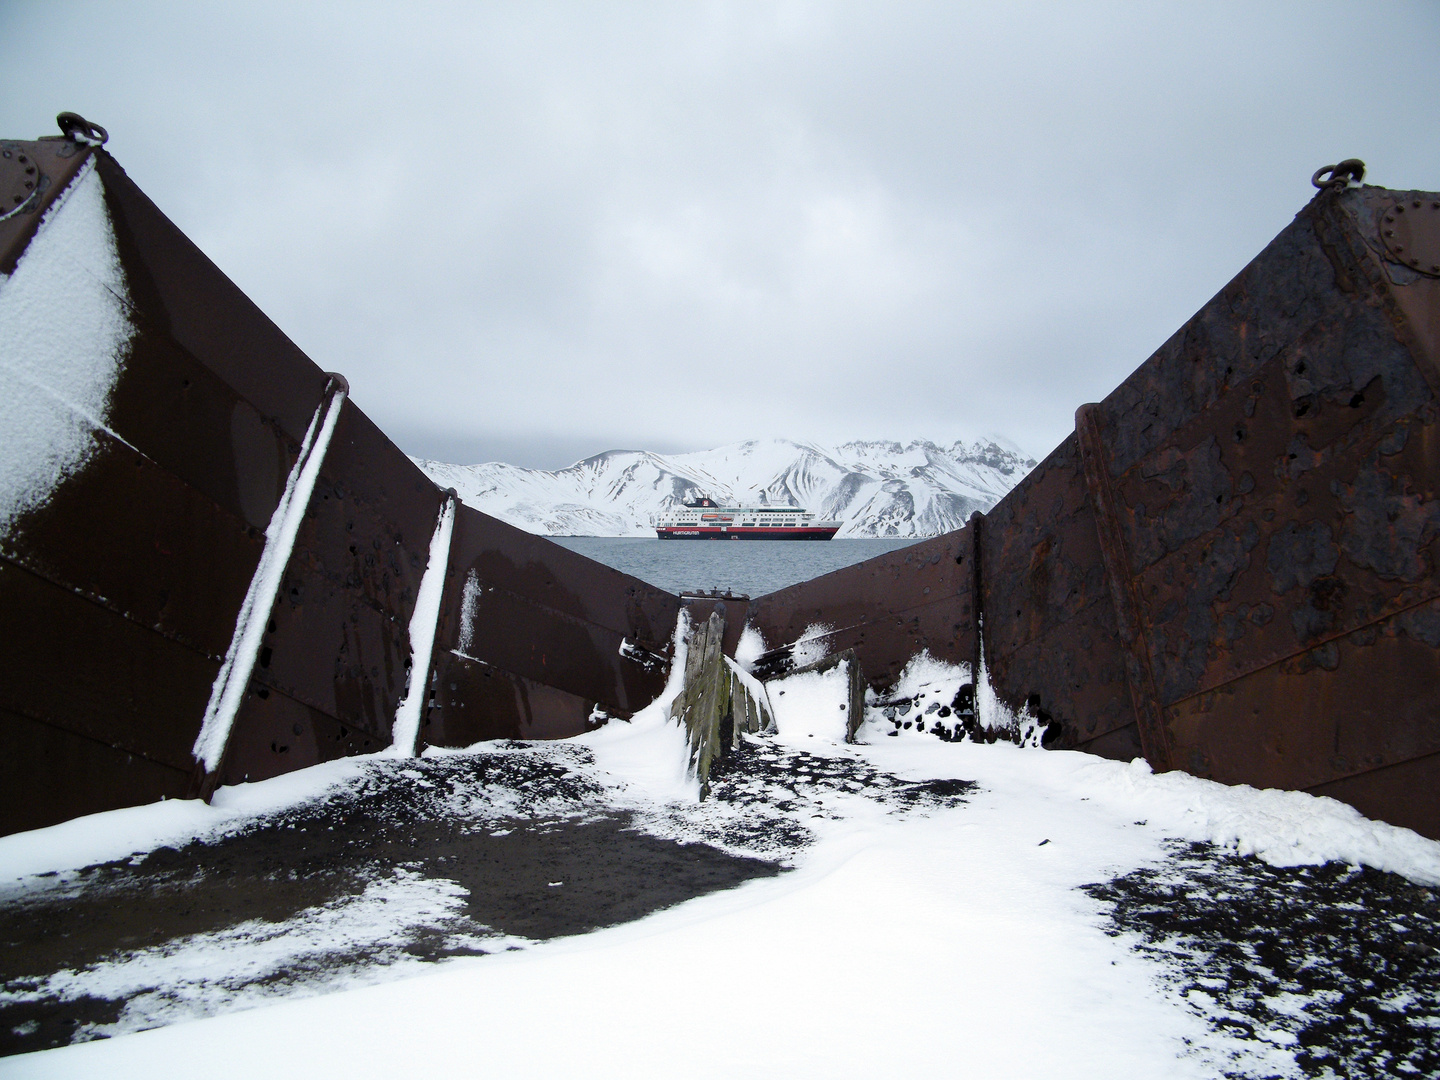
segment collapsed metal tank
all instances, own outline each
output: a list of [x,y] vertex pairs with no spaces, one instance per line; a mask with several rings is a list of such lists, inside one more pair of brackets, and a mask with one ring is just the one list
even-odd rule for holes
[[1317,175],[1320,193],[1248,267],[1105,401],[1079,410],[1076,431],[999,505],[961,530],[756,600],[675,596],[481,514],[438,489],[349,400],[344,379],[320,371],[152,204],[103,148],[104,129],[62,113],[60,137],[0,145],[0,425],[10,462],[0,477],[0,833],[273,775],[348,754],[466,745],[484,737],[562,738],[640,709],[664,688],[670,638],[682,606],[701,619],[728,602],[724,651],[732,656],[744,615],[777,647],[824,623],[831,651],[854,650],[874,686],[887,686],[916,651],[984,666],[998,694],[1048,723],[1048,743],[1224,780],[1329,793],[1371,814],[1440,838],[1440,602],[1436,436],[1440,397],[1440,195],[1356,186],[1358,162]]
[[828,648],[856,650],[872,683],[885,684],[917,650],[981,667],[1004,702],[1030,708],[1047,727],[1046,745],[1125,759],[1141,755],[1157,770],[1176,768],[1223,782],[1304,790],[1344,800],[1368,814],[1440,839],[1440,426],[1440,194],[1355,185],[1364,166],[1354,161],[1316,173],[1317,196],[1253,261],[1102,402],[1078,409],[1075,431],[994,508],[959,531],[753,601],[748,617],[770,642],[791,642],[811,624],[829,624]]

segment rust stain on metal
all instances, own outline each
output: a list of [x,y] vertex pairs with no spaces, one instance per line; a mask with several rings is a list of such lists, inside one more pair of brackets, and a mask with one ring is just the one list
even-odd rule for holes
[[412,677],[426,681],[419,745],[462,745],[486,737],[564,738],[639,709],[663,689],[679,598],[461,506],[444,582],[434,661],[429,672],[409,672],[409,627],[443,495],[351,402],[345,402],[304,516],[218,771],[208,776],[190,754],[273,515],[329,379],[151,203],[103,148],[62,139],[0,143],[0,187],[9,191],[35,168],[35,193],[0,215],[0,273],[14,269],[47,208],[87,161],[95,162],[129,292],[127,313],[134,330],[104,428],[91,425],[92,450],[79,470],[0,539],[0,617],[8,646],[0,660],[0,730],[12,749],[0,774],[0,832],[31,828],[85,813],[244,780],[258,780],[315,763],[388,746],[396,706]]
[[[344,405],[263,633],[216,784],[257,778],[388,745],[397,704],[417,679],[423,700],[418,745],[455,746],[493,737],[561,738],[642,709],[663,689],[678,612],[702,622],[721,612],[728,655],[747,621],[769,644],[761,674],[840,654],[877,689],[890,687],[916,652],[986,670],[1000,699],[1043,720],[1048,745],[1149,762],[1229,782],[1300,788],[1347,799],[1364,811],[1440,838],[1440,195],[1352,186],[1362,167],[1344,162],[1292,224],[1103,401],[1080,408],[1073,433],[991,511],[956,531],[763,597],[670,594],[463,506],[456,507],[429,670],[409,671],[411,623],[444,495],[351,402]],[[0,734],[12,749],[0,774],[0,831],[29,828],[96,810],[183,793],[197,767],[191,749],[274,514],[329,379],[147,199],[96,140],[104,132],[72,116],[63,139],[0,143],[0,274],[15,269],[45,212],[86,163],[94,162],[114,228],[134,332],[105,427],[93,425],[85,464],[0,539]]]
[[91,150],[85,145],[58,137],[33,141],[0,140],[0,274],[10,274],[35,233],[46,211],[66,188],[89,158]]
[[[975,629],[983,600],[983,645],[990,678],[1003,701],[1033,710],[1060,732],[1046,743],[1124,758],[1141,751],[1155,768],[1177,767],[1222,781],[1308,789],[1349,799],[1365,811],[1440,837],[1440,790],[1429,784],[1440,748],[1440,469],[1440,284],[1425,264],[1440,204],[1435,194],[1352,186],[1330,183],[1261,254],[1104,401],[1077,413],[1077,430],[980,522],[952,535],[956,550],[974,548],[975,581],[942,589],[941,611],[959,616],[937,654],[967,660],[981,643]],[[833,646],[863,648],[872,683],[884,687],[923,636],[903,631],[914,595],[867,593],[864,585],[904,558],[896,554],[752,602],[752,618],[779,655],[811,625],[833,624]]]
[[1408,198],[1401,197],[1381,210],[1381,237],[1387,253],[1394,261],[1427,276],[1440,276],[1440,199],[1420,197]]
[[1126,672],[1143,754],[1158,772],[1171,769],[1172,753],[1167,731],[1161,716],[1149,645],[1116,507],[1104,458],[1103,443],[1093,405],[1083,405],[1076,413],[1076,433],[1087,486],[1090,496],[1106,578],[1115,610],[1118,637],[1124,649]]

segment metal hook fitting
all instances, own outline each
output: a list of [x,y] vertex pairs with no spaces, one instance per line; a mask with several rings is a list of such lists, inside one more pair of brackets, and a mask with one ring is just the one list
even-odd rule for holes
[[108,133],[104,127],[93,123],[74,112],[60,112],[56,118],[57,124],[68,139],[77,142],[82,141],[101,146],[108,141]]
[[1358,159],[1347,159],[1337,164],[1324,166],[1312,174],[1312,186],[1322,190],[1330,188],[1343,189],[1352,181],[1359,183],[1364,179],[1365,163]]

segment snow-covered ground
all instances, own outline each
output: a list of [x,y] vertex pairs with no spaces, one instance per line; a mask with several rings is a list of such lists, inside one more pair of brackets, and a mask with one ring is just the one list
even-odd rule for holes
[[[352,759],[220,793],[213,807],[175,802],[125,810],[0,840],[5,905],[85,887],[81,867],[110,860],[118,877],[157,848],[174,862],[193,847],[260,828],[269,852],[284,834],[411,831],[323,904],[153,944],[129,943],[70,969],[7,983],[0,1005],[42,996],[128,996],[129,1006],[90,1034],[119,1036],[0,1060],[5,1077],[182,1077],[201,1067],[240,1076],[450,1076],[1123,1077],[1435,1075],[1440,1024],[1440,845],[1308,795],[1233,788],[1070,752],[939,740],[921,729],[937,720],[961,672],[920,661],[908,674],[909,710],[868,710],[862,745],[844,745],[844,673],[800,675],[768,686],[779,732],[749,740],[715,782],[713,798],[695,803],[679,729],[664,719],[664,699],[634,719],[561,744],[487,744],[419,759]],[[524,833],[541,854],[512,873],[534,885],[489,925],[464,895],[497,885],[507,847]],[[468,843],[497,860],[490,879],[445,875]],[[694,882],[688,896],[624,917],[623,906],[680,878]],[[641,862],[593,862],[634,844],[647,845]],[[426,827],[463,821],[438,848]],[[568,890],[593,898],[565,910]]]
[[465,503],[531,532],[553,535],[654,536],[652,518],[704,493],[724,505],[799,506],[842,524],[838,537],[921,537],[941,534],[962,527],[972,512],[990,509],[1036,464],[1012,445],[994,437],[944,446],[925,441],[910,442],[856,441],[830,447],[779,439],[756,440],[688,454],[663,455],[646,451],[611,450],[552,473],[500,463],[457,465],[417,459],[417,463],[441,487],[454,487]]

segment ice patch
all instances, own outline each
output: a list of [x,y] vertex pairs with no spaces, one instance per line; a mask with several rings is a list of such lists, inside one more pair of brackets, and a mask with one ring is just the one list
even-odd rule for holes
[[237,618],[236,628],[228,652],[214,683],[200,731],[193,748],[194,757],[212,774],[219,769],[234,721],[258,655],[269,617],[331,438],[347,395],[332,379],[326,398],[317,408],[281,498],[267,527],[265,546]]
[[806,672],[770,681],[767,688],[775,719],[777,740],[800,749],[816,750],[815,741],[844,743],[846,731],[847,714],[844,708],[848,700],[848,673],[842,663],[826,672]]
[[829,638],[836,633],[836,627],[826,623],[813,623],[806,627],[798,640],[793,644],[791,653],[795,667],[804,667],[822,660],[829,654]]
[[128,292],[101,183],[91,160],[48,211],[12,275],[0,278],[0,428],[5,450],[0,456],[0,535],[7,535],[22,515],[44,504],[63,481],[78,472],[96,451],[95,431],[108,429],[110,398],[127,356],[133,328],[128,311]]
[[414,757],[423,706],[428,693],[432,654],[447,570],[457,502],[453,494],[446,494],[432,538],[427,565],[423,575],[409,627],[410,656],[411,664],[405,696],[397,706],[389,752],[395,756]]
[[1084,760],[1077,766],[1077,778],[1094,782],[1107,798],[1131,806],[1149,822],[1177,836],[1209,843],[1283,867],[1338,861],[1396,873],[1422,885],[1440,886],[1440,844],[1413,831],[1366,818],[1351,805],[1305,792],[1224,785],[1178,771],[1156,775],[1142,758],[1124,764],[1067,751]]
[[988,675],[988,669],[982,644],[980,659],[980,672],[975,684],[975,705],[977,721],[987,730],[1006,732],[1024,745],[1030,742],[1028,736],[1034,734],[1036,720],[1024,706],[1018,711],[1005,704],[995,692]]
[[654,798],[664,801],[694,802],[699,800],[699,780],[688,774],[689,747],[683,724],[670,718],[670,707],[683,689],[688,648],[685,640],[691,626],[688,612],[681,609],[674,633],[669,675],[665,689],[657,699],[634,715],[628,723],[612,722],[597,730],[577,737],[574,741],[591,748],[601,771],[631,782]]
[[168,800],[92,814],[44,828],[0,837],[0,880],[74,869],[123,858],[139,851],[149,851],[163,845],[180,846],[190,840],[222,831],[241,819],[288,807],[323,795],[338,786],[353,782],[365,766],[365,758],[350,756],[265,780],[219,788],[208,806],[200,800]]
[[766,685],[752,675],[738,662],[725,658],[728,667],[753,699],[761,703],[768,709],[773,720],[774,711]]
[[[388,876],[368,883],[361,893],[306,910],[284,921],[249,920],[215,932],[198,934],[150,948],[127,951],[78,971],[65,970],[0,992],[0,1000],[7,1003],[55,997],[65,1001],[88,996],[127,1001],[117,1023],[94,1026],[92,1035],[118,1035],[265,1003],[281,997],[301,997],[394,976],[395,964],[418,970],[424,966],[403,951],[417,931],[441,929],[463,911],[466,891],[454,881],[428,878],[401,867]],[[498,950],[527,941],[494,934],[468,943]],[[370,954],[373,963],[359,967],[344,962],[345,957],[364,953]],[[374,965],[375,954],[389,951],[389,964]]]
[[755,663],[767,650],[764,639],[760,632],[750,625],[746,625],[737,643],[734,659],[746,672],[751,671]]
[[461,622],[457,645],[459,653],[469,655],[473,648],[474,628],[482,586],[475,570],[471,569],[467,574],[463,589],[461,612]]

